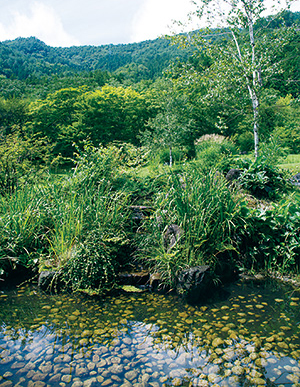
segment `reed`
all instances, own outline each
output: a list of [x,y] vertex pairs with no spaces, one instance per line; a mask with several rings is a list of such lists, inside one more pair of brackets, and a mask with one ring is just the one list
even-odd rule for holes
[[[180,174],[170,173],[168,184],[164,191],[157,194],[155,205],[157,209],[146,225],[145,232],[141,232],[138,256],[155,271],[159,271],[167,284],[172,286],[176,281],[176,277],[181,270],[190,267],[204,264],[209,265],[217,272],[223,264],[224,256],[230,257],[230,253],[235,251],[234,234],[235,229],[240,220],[240,202],[229,188],[224,178],[216,172],[212,171],[205,175],[195,169],[189,168]],[[166,247],[165,233],[168,226],[174,224],[178,225],[181,231],[174,244]]]

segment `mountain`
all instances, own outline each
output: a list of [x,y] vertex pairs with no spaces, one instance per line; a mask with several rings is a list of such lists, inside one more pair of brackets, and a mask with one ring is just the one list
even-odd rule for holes
[[7,78],[14,79],[24,80],[30,77],[38,77],[46,75],[56,75],[60,76],[83,71],[93,71],[97,70],[113,72],[123,67],[134,64],[140,66],[144,66],[144,73],[147,74],[146,78],[153,79],[160,75],[163,69],[167,67],[171,61],[177,58],[184,59],[189,55],[188,50],[179,49],[164,38],[131,44],[108,45],[96,46],[85,46],[62,48],[49,47],[45,43],[34,37],[28,38],[17,38],[17,39],[0,43],[0,74]]

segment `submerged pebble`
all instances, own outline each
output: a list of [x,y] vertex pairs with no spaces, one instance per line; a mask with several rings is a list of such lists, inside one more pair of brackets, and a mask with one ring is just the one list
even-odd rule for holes
[[[191,307],[172,296],[168,297],[152,294],[128,295],[106,300],[101,304],[96,301],[75,296],[71,299],[48,296],[40,301],[35,293],[30,296],[35,299],[30,313],[22,315],[18,327],[14,327],[13,320],[0,311],[2,326],[0,333],[0,386],[63,387],[91,387],[96,386],[123,387],[142,387],[183,386],[239,386],[242,380],[253,385],[262,386],[279,377],[286,378],[286,383],[297,385],[300,379],[300,368],[299,331],[293,317],[298,313],[295,306],[299,304],[299,297],[292,297],[285,302],[286,297],[277,292],[275,299],[271,292],[269,297],[239,287],[230,299],[207,306]],[[13,300],[20,305],[20,312],[29,295],[22,292]],[[15,316],[19,313],[18,305],[14,305]],[[270,309],[272,302],[278,309]],[[7,295],[5,302],[11,298]]]

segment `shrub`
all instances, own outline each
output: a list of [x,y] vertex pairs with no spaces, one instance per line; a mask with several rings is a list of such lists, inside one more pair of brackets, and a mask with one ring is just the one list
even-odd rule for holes
[[0,142],[0,195],[11,194],[20,186],[26,183],[37,182],[39,177],[43,176],[49,167],[50,147],[45,141],[44,139],[39,139],[33,138],[29,139],[22,137],[19,133],[15,133],[7,136],[4,140]]
[[260,157],[253,162],[246,160],[241,160],[240,162],[244,169],[240,176],[239,181],[240,185],[251,194],[258,198],[278,199],[284,192],[287,192],[290,187],[288,180],[280,170],[274,165],[268,163],[268,160],[264,157]]
[[123,253],[124,247],[128,246],[129,242],[126,230],[128,223],[129,213],[127,196],[121,193],[114,193],[107,187],[93,194],[84,198],[82,209],[81,231],[79,235],[74,238],[68,258],[62,262],[61,272],[65,281],[72,290],[76,290],[80,289],[96,291],[102,293],[112,288],[116,279],[116,274],[120,268],[130,257],[124,257]]
[[282,273],[292,272],[299,273],[300,266],[300,262],[299,258],[300,254],[300,220],[299,203],[290,194],[289,197],[284,199],[279,204],[274,204],[269,208],[263,208],[253,209],[244,207],[243,212],[244,223],[242,227],[236,230],[239,237],[239,251],[243,260],[244,267],[248,270],[265,270],[273,272],[278,271]]
[[[180,162],[184,161],[187,157],[187,151],[181,148],[175,147],[173,148],[172,149],[172,154],[173,162]],[[170,156],[170,152],[169,149],[165,149],[161,151],[160,151],[159,155],[160,163],[169,165]]]
[[206,171],[213,169],[217,169],[220,171],[227,170],[233,156],[237,154],[237,149],[235,144],[221,136],[209,136],[208,139],[205,135],[203,139],[199,139],[196,144],[196,149],[197,159],[202,163],[202,168]]

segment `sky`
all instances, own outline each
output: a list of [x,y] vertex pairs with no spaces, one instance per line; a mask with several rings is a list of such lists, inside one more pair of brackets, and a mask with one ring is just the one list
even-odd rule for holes
[[191,9],[191,0],[0,0],[0,41],[12,40],[18,37],[27,37],[34,36],[43,41],[48,45],[56,47],[66,47],[76,45],[94,45],[128,43],[138,42],[150,39],[154,39],[164,34],[169,33],[172,20],[183,20]]
[[[138,42],[150,39],[154,39],[160,36],[171,32],[172,20],[185,21],[188,13],[193,10],[191,0],[0,0],[0,41],[12,40],[18,37],[27,37],[34,36],[51,46],[58,47],[64,47],[84,45],[123,44]],[[294,11],[300,11],[300,0],[295,0]],[[190,31],[197,26],[191,26]]]

